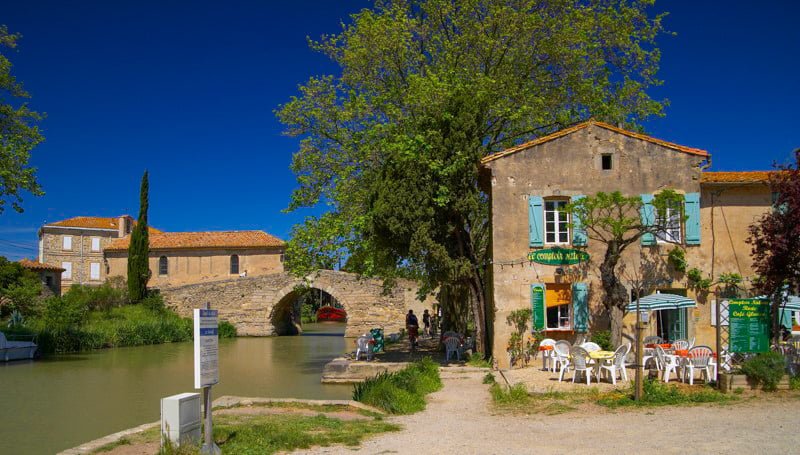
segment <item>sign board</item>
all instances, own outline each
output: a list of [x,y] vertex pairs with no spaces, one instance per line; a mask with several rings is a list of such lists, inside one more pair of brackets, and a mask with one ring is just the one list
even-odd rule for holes
[[728,306],[730,333],[730,347],[732,352],[769,352],[770,316],[770,304],[768,300],[762,299],[729,299]]
[[218,310],[194,309],[194,376],[195,388],[201,388],[213,385],[219,383],[218,352]]
[[534,330],[543,330],[545,327],[545,287],[540,284],[535,284],[531,286],[531,294],[532,314],[533,322],[532,326]]
[[545,265],[572,265],[589,261],[590,256],[587,252],[575,249],[557,248],[551,248],[547,249],[537,250],[529,253],[528,258],[530,261]]

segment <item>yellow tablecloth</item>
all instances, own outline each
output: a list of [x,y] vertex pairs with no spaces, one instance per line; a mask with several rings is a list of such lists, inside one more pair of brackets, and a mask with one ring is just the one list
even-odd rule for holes
[[609,359],[613,358],[615,353],[612,351],[604,351],[600,350],[602,351],[597,351],[589,352],[589,357],[596,360]]

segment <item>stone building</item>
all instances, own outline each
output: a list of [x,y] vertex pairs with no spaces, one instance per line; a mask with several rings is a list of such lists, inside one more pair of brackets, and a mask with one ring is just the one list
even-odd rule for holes
[[[136,222],[131,216],[123,215],[116,217],[92,217],[82,216],[46,224],[39,229],[39,262],[64,269],[61,278],[61,287],[64,292],[73,284],[100,284],[105,281],[107,275],[103,254],[104,250],[113,240],[129,236],[132,229]],[[150,235],[160,233],[158,229],[150,228]]]
[[[217,232],[165,232],[150,235],[150,256],[149,260],[151,276],[147,286],[156,287],[173,286],[248,276],[255,276],[282,272],[285,243],[276,237],[261,231],[219,231]],[[130,238],[125,237],[114,240],[104,248],[108,277],[118,276],[125,277],[127,273],[127,254]]]
[[[658,236],[645,236],[641,244],[631,245],[626,251],[621,262],[628,271],[641,270],[644,262],[659,273],[652,290],[688,295],[698,301],[697,308],[657,311],[650,325],[651,332],[669,339],[697,337],[697,343],[713,345],[714,328],[711,324],[712,294],[690,290],[685,275],[668,266],[667,253],[676,246],[665,239],[679,243],[685,250],[688,269],[699,268],[705,275],[717,277],[722,273],[734,272],[748,278],[753,276],[749,247],[745,242],[748,226],[772,206],[767,172],[707,172],[712,157],[706,151],[671,143],[595,121],[589,121],[484,158],[481,163],[481,187],[490,195],[492,233],[490,246],[492,263],[488,275],[490,299],[494,307],[493,354],[503,367],[508,365],[506,346],[512,330],[505,319],[514,309],[531,308],[538,313],[547,337],[572,340],[591,331],[609,328],[609,319],[601,300],[603,296],[598,267],[605,252],[605,246],[589,238],[562,208],[570,201],[602,191],[641,196],[645,204],[658,192],[670,188],[685,196],[684,214],[667,215],[675,220],[668,231]],[[552,253],[560,249],[585,260],[571,265],[553,263]],[[629,313],[624,320],[626,333],[631,334],[633,318]]]
[[42,294],[47,296],[52,295],[61,296],[61,277],[64,269],[58,266],[48,264],[44,264],[38,261],[23,259],[18,262],[24,268],[30,270],[38,275],[43,285]]

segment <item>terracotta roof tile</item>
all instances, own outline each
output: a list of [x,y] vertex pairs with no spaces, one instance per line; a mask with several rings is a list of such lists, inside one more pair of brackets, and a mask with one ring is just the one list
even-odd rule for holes
[[775,171],[747,171],[729,172],[703,172],[701,175],[701,183],[768,183],[770,176],[774,174]]
[[[72,227],[77,228],[107,229],[112,230],[117,230],[119,226],[119,217],[102,217],[80,216],[64,220],[46,224],[46,226]],[[149,230],[150,233],[162,233],[162,231],[151,226],[150,225]],[[133,225],[136,225],[137,221],[133,219]]]
[[[173,232],[156,234],[149,237],[150,250],[167,249],[189,249],[224,248],[282,247],[286,244],[281,240],[263,231],[218,231],[214,232]],[[130,240],[130,236],[112,241],[104,250],[108,251],[120,251],[127,250]]]
[[63,272],[65,269],[55,265],[48,264],[44,264],[40,262],[25,258],[19,261],[19,263],[24,268],[32,270],[48,270],[60,272]]
[[652,143],[681,152],[704,157],[710,156],[708,152],[704,150],[680,145],[642,134],[622,129],[606,123],[593,120],[589,120],[573,126],[519,145],[485,157],[481,160],[481,164],[486,164],[492,161],[525,149],[551,141],[560,138],[587,127],[593,125],[631,137]]

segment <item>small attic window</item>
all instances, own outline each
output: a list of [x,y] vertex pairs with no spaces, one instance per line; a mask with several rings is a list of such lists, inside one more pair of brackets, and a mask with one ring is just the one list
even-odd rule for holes
[[612,168],[612,155],[610,154],[602,154],[601,157],[601,169],[604,170],[611,170]]

